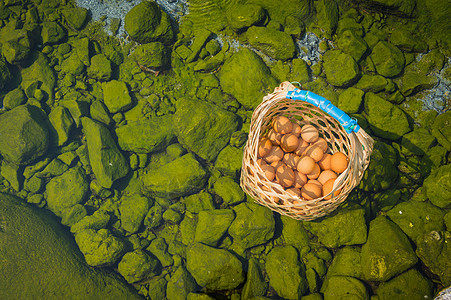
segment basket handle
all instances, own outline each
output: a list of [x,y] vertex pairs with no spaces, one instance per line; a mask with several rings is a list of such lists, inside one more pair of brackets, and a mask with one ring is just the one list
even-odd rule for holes
[[335,106],[328,100],[323,97],[306,90],[301,90],[296,88],[296,89],[287,92],[286,98],[294,100],[301,100],[309,103],[319,108],[328,114],[336,119],[344,128],[347,133],[355,132],[357,133],[360,129],[356,119],[349,116],[344,112]]

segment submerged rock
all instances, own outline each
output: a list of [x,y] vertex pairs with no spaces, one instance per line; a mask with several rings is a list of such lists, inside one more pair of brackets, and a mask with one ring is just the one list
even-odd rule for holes
[[347,276],[357,278],[362,278],[362,272],[360,260],[361,261],[360,248],[356,247],[343,247],[336,252],[332,262],[327,271],[327,277],[334,276]]
[[426,194],[429,199],[431,203],[441,208],[446,208],[450,206],[451,202],[451,179],[451,163],[440,167],[432,171],[430,175],[424,180],[423,186],[426,190]]
[[128,88],[125,82],[116,80],[112,80],[102,84],[104,102],[108,109],[110,113],[115,113],[128,110],[133,104]]
[[296,51],[295,45],[293,40],[291,36],[286,33],[272,28],[252,26],[247,30],[246,34],[249,44],[258,50],[262,51],[265,54],[274,59],[279,60],[287,60],[291,58],[295,55]]
[[253,299],[251,298],[265,295],[267,289],[267,285],[265,281],[262,273],[260,263],[254,258],[249,259],[248,268],[245,285],[243,287],[241,299]]
[[371,54],[371,58],[376,68],[377,72],[381,75],[385,77],[394,77],[400,74],[404,67],[405,63],[405,59],[403,53],[397,47],[390,43],[385,41],[379,41],[374,47]]
[[[166,292],[168,300],[181,300],[190,299],[189,294],[197,290],[197,286],[196,282],[189,272],[181,265],[174,273],[171,277],[167,284]],[[159,297],[154,299],[160,299]]]
[[138,194],[134,194],[128,195],[127,194],[121,197],[121,203],[119,207],[121,223],[123,229],[130,233],[134,233],[138,231],[142,223],[150,208],[153,204],[153,200],[147,198]]
[[325,281],[320,291],[324,294],[324,300],[333,299],[345,299],[352,298],[365,300],[369,300],[370,298],[368,291],[363,282],[355,278],[346,276],[333,276],[325,280]]
[[132,252],[129,252],[124,255],[118,265],[118,270],[121,275],[130,283],[137,282],[154,276],[159,274],[161,267],[159,261],[154,257],[146,253],[145,251],[139,249]]
[[323,66],[327,81],[332,85],[340,87],[344,87],[348,86],[358,79],[360,75],[359,67],[353,57],[345,53],[340,50],[330,50],[325,53],[323,58],[324,62]]
[[58,146],[62,146],[68,141],[70,132],[74,124],[74,120],[70,114],[69,110],[62,106],[58,106],[52,110],[49,115],[49,120],[52,126],[50,129],[50,133],[53,139],[53,142]]
[[40,52],[35,52],[31,54],[30,59],[33,63],[29,66],[21,70],[21,74],[22,78],[21,85],[26,94],[29,98],[33,96],[34,92],[38,87],[39,84],[39,89],[46,93],[46,96],[51,103],[54,98],[54,91],[56,84],[56,78],[53,69],[49,66],[48,60],[46,56]]
[[235,30],[238,31],[245,29],[253,25],[260,24],[265,20],[266,14],[264,9],[260,5],[252,4],[236,4],[226,11],[226,14],[229,25]]
[[202,243],[211,246],[215,247],[223,236],[229,227],[235,217],[233,210],[229,209],[214,209],[212,210],[204,210],[199,212],[198,219],[194,241]]
[[414,299],[418,298],[427,299],[432,299],[432,283],[423,276],[420,272],[415,269],[411,269],[405,272],[386,282],[380,284],[377,290],[377,295],[378,299],[382,300],[403,299]]

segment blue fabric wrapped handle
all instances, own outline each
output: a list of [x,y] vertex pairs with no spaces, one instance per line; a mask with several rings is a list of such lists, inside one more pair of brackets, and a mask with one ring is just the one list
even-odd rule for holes
[[356,119],[350,117],[344,112],[335,106],[328,100],[323,97],[306,90],[296,89],[288,92],[286,98],[294,100],[301,100],[309,103],[319,108],[323,111],[336,119],[343,126],[345,130],[348,134],[352,132],[358,132],[360,128],[358,124]]

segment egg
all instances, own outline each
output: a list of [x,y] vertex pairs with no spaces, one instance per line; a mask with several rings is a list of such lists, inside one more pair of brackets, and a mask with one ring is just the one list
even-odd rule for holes
[[304,174],[308,174],[312,172],[314,169],[316,164],[314,160],[309,156],[302,156],[299,160],[298,164],[297,165],[297,170],[302,173]]
[[317,179],[319,176],[321,172],[319,165],[315,163],[313,171],[307,174],[306,174],[308,179]]
[[324,183],[331,179],[335,179],[337,178],[337,174],[331,170],[326,170],[322,171],[317,179],[322,185],[326,184]]
[[293,186],[296,188],[301,188],[306,184],[308,180],[306,175],[302,173],[298,172],[295,171],[295,180]]
[[[323,185],[322,192],[325,197],[323,198],[327,200],[332,198],[332,195],[333,185],[336,179],[330,179]],[[337,189],[333,194],[335,197],[339,195],[341,191],[341,189]],[[330,195],[327,194],[331,193]]]
[[257,158],[257,163],[261,168],[262,165],[266,165],[267,164],[266,161],[261,158],[259,158],[258,160]]
[[317,145],[318,146],[322,149],[324,153],[327,153],[328,149],[328,145],[326,140],[325,139],[320,137],[313,145]]
[[291,133],[290,133],[282,136],[281,142],[281,146],[283,150],[287,152],[291,152],[297,149],[299,141],[298,137]]
[[276,178],[278,182],[278,183],[284,187],[290,187],[293,185],[295,178],[295,174],[292,169],[285,165],[282,165],[277,168],[276,173]]
[[315,184],[322,188],[322,186],[321,182],[317,181],[319,180],[313,179],[311,179],[306,182],[308,183]]
[[310,156],[312,158],[317,162],[321,160],[324,154],[324,152],[320,146],[318,145],[313,144],[306,148],[305,152],[304,150],[304,155]]
[[295,154],[301,156],[310,144],[306,142],[306,141],[301,138],[299,138],[298,141],[298,145],[296,149],[294,151]]
[[324,154],[321,160],[317,162],[319,163],[318,164],[322,170],[329,170],[330,168],[330,163],[332,155],[330,154]]
[[333,171],[337,173],[341,173],[345,171],[348,165],[348,159],[346,155],[344,153],[340,152],[336,152],[331,156],[330,167]]
[[264,157],[268,155],[271,150],[272,146],[272,142],[267,138],[262,138],[259,143],[258,150],[258,157]]
[[273,122],[274,130],[279,133],[283,134],[287,134],[291,132],[293,126],[290,120],[286,117],[282,116],[277,116]]
[[277,161],[272,163],[271,162],[271,166],[273,166],[275,171],[276,169],[277,171],[278,167],[282,166],[280,165],[284,165],[286,164],[282,161]]
[[282,136],[283,135],[277,132],[274,129],[270,129],[268,132],[268,138],[274,146],[275,145],[280,145],[281,140]]
[[301,127],[300,125],[296,123],[292,123],[292,127],[293,125],[291,133],[298,137],[300,137],[301,131]]
[[301,195],[301,192],[299,188],[290,188],[286,190],[287,193],[293,196],[298,197]]
[[273,166],[265,164],[266,165],[261,166],[261,168],[263,171],[266,177],[269,181],[273,181],[275,177],[275,170]]
[[301,129],[301,135],[302,139],[309,143],[313,143],[317,141],[319,137],[319,132],[316,127],[315,127],[312,125],[306,124],[308,125],[304,125]]
[[269,163],[273,163],[273,162],[282,160],[284,153],[282,149],[278,146],[272,146],[270,153],[266,156],[263,158]]
[[315,199],[321,197],[322,190],[320,186],[316,184],[312,183],[307,183],[302,187],[301,191],[301,195],[304,199],[309,200]]
[[293,153],[285,153],[284,157],[283,158],[283,162],[287,164],[290,168],[295,169],[296,169],[297,165],[299,161],[300,157],[296,155]]

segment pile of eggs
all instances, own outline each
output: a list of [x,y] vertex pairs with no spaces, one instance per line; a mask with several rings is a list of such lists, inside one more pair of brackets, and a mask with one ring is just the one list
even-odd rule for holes
[[[348,165],[348,158],[343,152],[336,152],[331,154],[326,140],[320,137],[318,129],[315,126],[307,124],[301,127],[298,123],[290,121],[287,117],[282,116],[278,116],[272,120],[272,127],[265,136],[260,139],[258,147],[258,158],[257,162],[260,166],[268,180],[280,184],[288,193],[306,200],[310,200],[326,196],[325,199],[330,199],[332,196],[332,191],[334,182],[340,174],[345,171]],[[334,196],[340,195],[341,189],[334,191]]]

